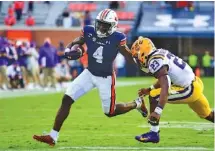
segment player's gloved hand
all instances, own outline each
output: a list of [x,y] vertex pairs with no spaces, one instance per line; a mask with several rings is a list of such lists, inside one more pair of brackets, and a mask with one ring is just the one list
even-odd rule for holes
[[156,126],[160,124],[159,123],[160,115],[155,112],[152,112],[149,117],[148,120],[148,124],[149,122],[152,126]]
[[82,52],[78,49],[75,51],[66,50],[69,49],[68,47],[65,51],[65,57],[70,60],[76,60],[80,58],[82,54]]
[[150,91],[150,88],[141,88],[143,89],[139,89],[138,92],[139,97],[149,95]]

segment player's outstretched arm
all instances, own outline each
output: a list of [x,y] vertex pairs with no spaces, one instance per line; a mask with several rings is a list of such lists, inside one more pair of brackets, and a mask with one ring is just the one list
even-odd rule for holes
[[136,64],[133,58],[130,50],[126,44],[124,45],[119,46],[120,53],[126,58],[126,60],[130,62],[131,63]]
[[160,84],[158,80],[157,79],[156,83],[147,88],[142,88],[138,90],[138,95],[140,96],[144,96],[149,95],[149,94],[151,90],[160,88]]
[[159,123],[160,116],[164,107],[167,102],[168,98],[168,92],[171,82],[168,75],[167,68],[168,67],[164,66],[162,67],[155,73],[155,77],[158,79],[161,89],[160,97],[159,99],[159,103],[158,103],[156,108],[155,108],[154,112],[151,113],[148,120],[149,123],[154,126],[157,126]]
[[163,66],[159,71],[155,73],[155,76],[158,80],[159,84],[156,86],[160,85],[161,91],[159,101],[160,99],[159,104],[163,109],[168,99],[168,92],[170,85],[171,87],[171,82],[169,77],[168,74],[167,67],[165,66]]
[[81,37],[78,37],[71,42],[65,47],[68,48],[69,48],[69,49],[76,44],[83,45],[85,42],[84,37],[80,36]]

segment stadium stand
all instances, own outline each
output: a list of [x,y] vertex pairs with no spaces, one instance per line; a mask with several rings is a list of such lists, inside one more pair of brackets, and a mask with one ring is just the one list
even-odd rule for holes
[[[84,23],[84,19],[86,19],[86,14],[88,15],[89,23],[94,25],[94,20],[99,12],[104,9],[109,7],[113,7],[117,14],[119,19],[118,27],[126,33],[128,37],[128,45],[132,43],[137,36],[143,35],[154,39],[156,46],[166,48],[171,50],[176,54],[183,57],[186,62],[194,50],[198,57],[200,57],[207,51],[211,52],[213,50],[212,43],[214,35],[214,11],[213,2],[137,2],[129,1],[124,3],[120,2],[115,2],[111,4],[107,1],[101,2],[102,1],[92,2],[73,2],[66,1],[60,2],[54,1],[47,3],[39,1],[31,3],[31,8],[29,8],[29,3],[24,1],[24,6],[22,14],[23,16],[20,21],[15,20],[16,14],[13,10],[13,2],[9,1],[5,1],[0,4],[2,5],[0,15],[0,24],[4,28],[3,24],[12,25],[17,29],[22,29],[26,27],[26,25],[35,27],[30,27],[27,29],[36,31],[37,29],[60,30],[57,35],[62,38],[53,39],[53,44],[54,46],[66,36],[61,34],[63,30],[74,30],[79,32]],[[70,64],[72,69],[71,74],[74,79],[86,65],[87,60],[81,61],[68,63]],[[128,65],[124,65],[128,72],[122,76],[134,76],[139,75]],[[16,32],[10,31],[0,37],[7,36],[9,44],[13,34],[16,36]],[[22,33],[20,34],[26,34],[29,41],[35,40],[32,33],[28,32]],[[204,67],[196,62],[194,68],[199,75],[199,71]],[[38,40],[36,43],[37,49],[43,44],[43,40]],[[214,68],[214,60],[211,59],[211,70],[209,75],[212,75],[212,68]],[[65,44],[71,40],[71,35],[67,37],[68,41],[63,41]],[[165,44],[160,40],[161,36],[165,40]],[[14,17],[5,19],[5,17],[9,15]],[[9,47],[13,48],[15,44],[10,44]],[[31,15],[33,16],[28,21],[27,18]],[[210,52],[211,58],[214,54]],[[73,71],[74,66],[78,67]],[[130,75],[130,73],[134,73],[136,75]],[[57,36],[53,34],[52,38]],[[28,50],[30,46],[26,46]],[[36,35],[41,35],[41,31],[40,33]],[[210,62],[209,58],[207,62]]]
[[[119,8],[115,10],[117,12],[119,19],[119,27],[124,28],[127,32],[134,28],[132,34],[140,35],[144,34],[147,36],[151,36],[159,34],[160,36],[164,36],[179,35],[189,36],[189,34],[201,34],[201,36],[213,36],[212,31],[213,33],[214,19],[214,13],[213,15],[214,8],[212,2],[185,2],[181,1],[177,2],[135,2],[129,1],[122,4],[119,3]],[[68,19],[73,17],[73,24],[68,26],[83,26],[83,17],[85,11],[89,11],[92,18],[95,18],[99,11],[106,8],[110,6],[110,2],[107,1],[103,2],[56,2],[58,1],[52,2],[48,5],[46,3],[37,1],[39,2],[34,2],[33,12],[31,13],[35,20],[35,26],[56,26],[56,22],[60,22],[58,26],[63,26],[63,18],[62,14],[66,11],[68,12]],[[4,19],[8,13],[13,13],[8,8],[13,2],[6,1],[2,2],[2,6],[0,18],[0,24],[4,24]],[[23,16],[21,20],[16,22],[15,26],[21,26],[25,24],[25,21],[28,15],[28,2],[24,2]],[[194,26],[196,30],[191,30]],[[189,29],[190,33],[188,31]]]
[[[45,3],[40,1],[36,1],[35,3],[34,1],[34,8],[33,12],[31,12],[32,15],[35,19],[36,25],[39,26],[50,25],[51,20],[55,20],[56,15],[58,16],[57,12],[61,13],[62,12],[61,8],[66,6],[66,3],[62,2],[51,2],[50,6]],[[0,18],[0,24],[4,24],[4,19],[7,14],[9,5],[13,5],[13,2],[11,1],[4,1],[3,3],[2,1],[2,6]],[[16,26],[23,26],[28,15],[28,2],[25,1],[24,4],[24,8],[22,14],[23,12],[23,18],[18,22],[17,22]],[[53,23],[55,22],[53,21],[52,21]],[[53,13],[54,12],[56,13]]]
[[144,15],[142,15],[142,19],[140,23],[139,27],[137,30],[137,35],[143,35],[151,36],[159,34],[161,36],[169,36],[173,35],[174,36],[178,35],[179,36],[183,36],[181,35],[187,36],[196,34],[197,37],[198,35],[205,36],[213,36],[214,26],[214,8],[212,2],[194,2],[192,8],[187,7],[183,8],[175,7],[173,5],[167,4],[164,8],[161,4],[161,2],[156,2],[160,4],[153,4],[149,5],[144,3],[143,9],[144,11]]

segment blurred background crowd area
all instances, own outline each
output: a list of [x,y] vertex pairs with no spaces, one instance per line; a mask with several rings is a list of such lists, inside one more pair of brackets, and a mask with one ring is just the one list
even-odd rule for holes
[[[56,47],[51,43],[51,39],[47,37],[44,39],[44,43],[38,49],[35,42],[22,41],[18,40],[10,40],[4,37],[0,37],[0,89],[3,90],[24,88],[31,89],[39,89],[44,88],[48,90],[50,87],[55,88],[59,90],[64,88],[63,82],[68,82],[73,80],[87,67],[88,63],[87,54],[85,53],[83,57],[77,60],[67,60],[64,56],[65,45],[64,42],[60,41],[58,47]],[[114,63],[114,68],[118,76],[126,76],[125,69],[125,58],[119,53]]]
[[[87,66],[87,53],[81,59],[74,61],[69,61],[63,58],[65,45],[76,37],[80,35],[81,28],[85,25],[93,25],[96,15],[102,10],[106,8],[111,8],[117,12],[119,20],[119,30],[123,31],[127,36],[127,41],[129,48],[138,36],[145,36],[151,38],[157,48],[163,48],[168,50],[185,60],[192,68],[195,74],[199,76],[214,76],[214,2],[203,2],[178,1],[172,2],[164,1],[154,2],[114,1],[79,2],[69,1],[56,2],[50,1],[14,1],[6,1],[0,2],[0,37],[0,89],[4,90],[14,88],[40,89],[43,88],[48,89],[52,87],[57,89],[62,88],[65,81],[71,81],[77,77]],[[115,71],[118,77],[137,76],[145,76],[145,74],[127,62],[121,54],[118,54],[114,64]]]
[[[83,1],[81,2],[71,1],[9,1],[0,2],[0,24],[4,24],[10,26],[21,26],[25,25],[30,26],[48,26],[46,27],[61,26],[65,28],[77,27],[85,25],[94,24],[94,19],[99,12],[105,8],[109,8],[114,10],[117,12],[119,20],[119,27],[126,28],[126,30],[130,30],[134,25],[138,24],[145,25],[150,24],[153,19],[156,18],[161,21],[164,18],[166,22],[158,22],[155,24],[162,26],[167,26],[170,20],[170,16],[167,15],[172,15],[171,19],[172,18],[194,16],[195,21],[196,21],[194,26],[205,26],[205,22],[201,22],[202,18],[205,20],[210,20],[204,17],[197,14],[204,14],[212,13],[214,9],[214,3],[209,1],[210,2],[198,1],[155,1],[149,2],[121,1]],[[143,17],[142,22],[135,22],[135,20],[141,20]],[[195,17],[195,14],[199,15]],[[201,18],[201,20],[197,19]]]

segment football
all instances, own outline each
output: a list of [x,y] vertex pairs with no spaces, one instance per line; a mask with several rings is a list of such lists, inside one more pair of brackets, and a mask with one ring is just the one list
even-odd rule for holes
[[65,54],[66,58],[70,60],[74,60],[79,59],[82,55],[83,57],[84,49],[81,45],[76,44],[74,45],[69,49],[68,47],[65,51]]
[[71,51],[79,51],[83,54],[84,53],[84,49],[81,45],[77,44],[76,44],[72,46],[70,50]]

